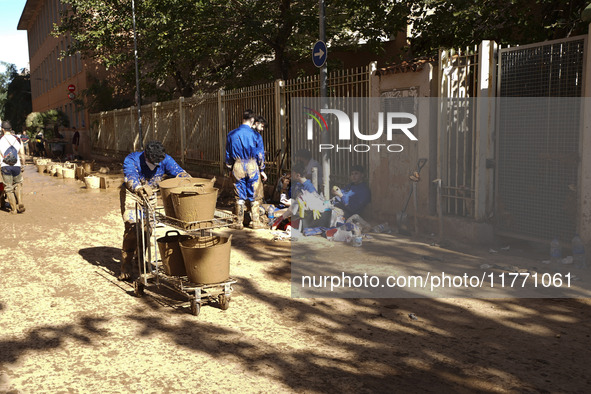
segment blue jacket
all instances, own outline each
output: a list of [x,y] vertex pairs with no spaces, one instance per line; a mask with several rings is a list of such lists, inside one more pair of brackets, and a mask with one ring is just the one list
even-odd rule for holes
[[365,182],[357,184],[349,184],[341,189],[343,196],[336,205],[339,208],[343,209],[346,218],[347,218],[355,214],[361,214],[362,210],[371,202],[371,192],[368,186]]
[[259,167],[261,171],[265,168],[265,154],[263,138],[261,134],[255,130],[255,132],[257,135],[257,151],[262,153],[261,165],[259,163]]
[[131,152],[125,159],[123,165],[124,178],[126,183],[130,186],[132,190],[143,184],[147,184],[151,186],[157,186],[165,174],[170,176],[175,177],[180,173],[185,172],[170,155],[166,155],[164,159],[154,170],[150,170],[146,163],[144,152]]
[[316,193],[317,191],[314,186],[311,180],[307,179],[304,183],[296,182],[295,183],[292,194],[295,198],[299,198],[304,190],[312,193]]
[[261,170],[264,169],[264,150],[262,136],[246,124],[243,124],[237,128],[231,131],[227,136],[225,162],[227,166],[231,168],[236,160],[237,159],[241,159],[245,161],[249,159],[255,159],[257,164]]

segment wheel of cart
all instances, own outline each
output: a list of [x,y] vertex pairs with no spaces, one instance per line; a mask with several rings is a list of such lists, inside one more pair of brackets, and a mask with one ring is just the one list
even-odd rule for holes
[[231,298],[231,294],[233,291],[232,284],[236,283],[236,280],[229,278],[227,281],[213,284],[209,284],[195,285],[195,287],[190,287],[190,282],[187,282],[186,287],[183,289],[188,293],[193,293],[190,297],[190,309],[192,314],[197,315],[200,313],[200,307],[205,303],[213,302],[217,303],[221,310],[227,310],[229,307]]
[[227,310],[229,307],[230,300],[230,296],[227,296],[223,294],[218,296],[218,303],[221,309],[223,310]]
[[200,314],[201,304],[200,300],[198,300],[195,298],[191,298],[190,303],[190,309],[192,314],[196,316],[197,316]]
[[189,234],[197,233],[203,237],[214,229],[228,227],[234,222],[234,215],[216,210],[214,219],[195,222],[186,222],[164,215],[162,207],[157,207],[154,200],[150,201],[144,197],[137,199],[136,210],[136,217],[139,223],[136,227],[138,240],[137,259],[140,276],[134,282],[134,294],[138,297],[144,296],[146,287],[152,282],[159,286],[163,286],[186,298],[191,313],[196,316],[200,315],[202,305],[216,302],[220,309],[225,310],[229,309],[232,291],[232,285],[237,282],[232,277],[220,283],[200,284],[192,283],[187,276],[172,276],[166,274],[158,258],[157,236],[156,231],[159,227],[167,228],[171,227]]
[[134,294],[138,297],[143,297],[145,293],[145,286],[143,282],[142,284],[141,278],[137,278],[134,282]]

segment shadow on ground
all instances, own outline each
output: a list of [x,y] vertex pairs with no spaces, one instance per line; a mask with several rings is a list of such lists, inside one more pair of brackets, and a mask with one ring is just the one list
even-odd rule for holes
[[80,256],[93,265],[105,268],[116,275],[119,274],[121,254],[121,249],[104,246],[97,247],[93,247],[81,249],[79,251]]

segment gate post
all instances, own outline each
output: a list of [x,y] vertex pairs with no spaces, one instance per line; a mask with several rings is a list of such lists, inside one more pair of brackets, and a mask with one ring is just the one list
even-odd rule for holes
[[185,133],[185,127],[184,104],[184,97],[179,97],[179,122],[180,144],[180,148],[181,152],[180,160],[182,165],[184,169],[185,163],[185,147],[186,143],[185,138],[186,138]]
[[286,103],[285,94],[285,81],[279,79],[275,81],[274,91],[275,95],[275,139],[279,142],[280,150],[276,165],[277,165],[277,180],[281,175],[283,162],[283,158],[286,153],[287,142],[285,133],[286,129],[286,114],[285,101]]
[[151,110],[152,118],[152,133],[153,135],[152,140],[158,139],[157,138],[157,107],[160,103],[154,102],[152,104],[152,112]]
[[134,119],[134,115],[133,110],[134,112],[134,108],[133,106],[129,108],[130,115],[129,113],[130,121],[130,130],[132,134],[132,152],[136,151],[138,150],[137,146],[139,138],[138,134],[136,133],[136,129]]
[[[591,98],[591,41],[588,34],[585,40],[585,46],[583,72],[583,106],[584,110],[583,117],[583,124],[580,130],[580,155],[581,159],[579,169],[579,184],[578,213],[579,211],[577,227],[581,237],[587,247],[591,246],[591,205],[585,202],[591,201],[591,155],[588,153],[591,152],[591,110],[589,106]],[[591,34],[591,25],[589,25],[589,34]]]
[[486,40],[480,43],[478,53],[478,88],[476,96],[478,101],[476,119],[476,131],[475,136],[476,140],[475,155],[475,220],[484,220],[489,213],[493,212],[494,168],[487,164],[487,159],[494,159],[494,142],[493,138],[495,125],[496,68],[497,46],[495,42]]
[[219,171],[220,176],[224,176],[225,156],[225,150],[224,127],[224,118],[223,97],[224,93],[223,89],[219,89],[217,94],[218,108],[218,134],[219,148],[220,158],[219,167]]

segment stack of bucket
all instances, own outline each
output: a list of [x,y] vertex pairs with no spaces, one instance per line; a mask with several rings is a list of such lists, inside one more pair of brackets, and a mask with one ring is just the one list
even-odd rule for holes
[[[190,282],[198,284],[210,284],[224,282],[229,278],[229,268],[231,241],[231,237],[182,235],[177,231],[168,231],[165,236],[157,240],[164,270],[167,275],[176,276],[187,276]],[[160,182],[160,187],[165,215],[184,223],[205,221],[214,219],[218,190],[214,186],[215,179],[193,178],[173,178]]]
[[55,176],[59,178],[75,178],[76,164],[67,162],[63,163],[52,162],[50,159],[36,158],[33,160],[37,167],[38,173],[46,173],[52,176]]

